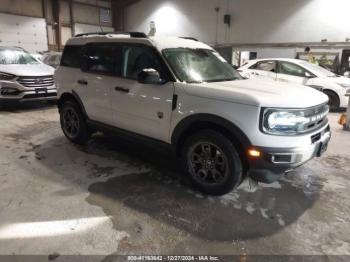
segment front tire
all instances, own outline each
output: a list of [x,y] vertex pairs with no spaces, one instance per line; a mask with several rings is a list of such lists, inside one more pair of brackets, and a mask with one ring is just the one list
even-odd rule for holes
[[65,101],[62,105],[60,109],[60,119],[61,127],[65,136],[74,143],[79,144],[85,144],[89,140],[90,134],[86,122],[85,118],[82,113],[79,107],[75,102],[71,101]]
[[220,133],[212,130],[203,130],[189,137],[185,143],[182,152],[182,161],[185,172],[188,174],[193,185],[202,192],[211,195],[222,195],[231,191],[241,183],[242,179],[242,162],[236,149],[232,142]]
[[329,100],[328,104],[331,112],[332,110],[333,112],[339,110],[340,106],[340,100],[338,95],[334,92],[329,90],[325,90],[324,93],[328,96]]

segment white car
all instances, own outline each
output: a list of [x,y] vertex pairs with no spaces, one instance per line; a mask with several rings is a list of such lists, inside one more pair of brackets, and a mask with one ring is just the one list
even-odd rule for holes
[[43,63],[53,67],[53,68],[57,68],[59,66],[61,59],[62,53],[58,52],[49,52],[45,54],[44,54],[42,58],[42,61]]
[[303,60],[291,59],[278,59],[274,58],[272,59],[268,59],[252,60],[238,69],[242,76],[249,78],[268,79],[280,82],[288,82],[312,87],[322,91],[329,97],[329,103],[331,110],[347,107],[348,99],[345,95],[348,90],[350,90],[350,80],[349,78],[337,75],[319,66],[315,65]]
[[38,62],[42,62],[43,55],[42,55],[38,53],[31,53],[30,55],[35,58]]
[[175,37],[148,37],[142,33],[108,34],[96,33],[76,36],[66,43],[61,63],[55,73],[59,99],[58,104],[62,130],[66,137],[74,143],[85,143],[94,131],[109,130],[123,137],[130,137],[162,146],[174,151],[181,161],[184,171],[195,186],[205,193],[214,194],[224,194],[237,187],[246,175],[263,182],[273,182],[286,171],[297,167],[316,156],[321,156],[326,149],[331,135],[327,117],[328,109],[328,98],[323,93],[301,85],[255,80],[245,80],[215,51],[209,46],[197,41]]
[[53,68],[38,61],[28,53],[21,48],[9,47],[0,47],[0,103],[5,102],[36,100],[53,100],[57,99],[57,92],[53,77],[54,72]]

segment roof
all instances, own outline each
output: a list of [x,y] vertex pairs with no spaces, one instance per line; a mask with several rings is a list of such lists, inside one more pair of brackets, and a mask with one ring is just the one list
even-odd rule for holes
[[304,61],[305,63],[305,60],[296,59],[284,58],[266,58],[262,59],[259,59],[249,60],[249,62],[254,62],[265,61],[269,61],[274,60],[283,61],[295,63],[299,63]]
[[66,45],[83,45],[88,43],[109,42],[114,43],[116,42],[121,43],[125,42],[130,43],[140,43],[156,47],[157,49],[161,51],[167,48],[191,48],[212,49],[211,47],[201,42],[191,39],[187,39],[179,37],[155,36],[157,37],[132,37],[126,34],[110,33],[111,34],[101,35],[96,34],[84,35],[80,36],[69,39]]
[[156,47],[160,50],[162,50],[168,48],[184,48],[203,49],[212,49],[211,47],[201,42],[195,40],[182,38],[178,37],[150,37],[151,40]]

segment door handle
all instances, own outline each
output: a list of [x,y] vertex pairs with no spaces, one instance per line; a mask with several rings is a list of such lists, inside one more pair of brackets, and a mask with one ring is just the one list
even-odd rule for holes
[[118,87],[118,86],[114,88],[115,90],[116,91],[125,93],[129,93],[129,89],[128,88]]
[[81,85],[88,85],[88,82],[85,80],[78,80],[77,83]]

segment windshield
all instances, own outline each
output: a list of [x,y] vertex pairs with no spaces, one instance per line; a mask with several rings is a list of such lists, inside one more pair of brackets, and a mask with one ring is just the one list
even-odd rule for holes
[[337,75],[326,69],[319,66],[305,61],[301,61],[300,64],[311,71],[315,74],[320,77],[336,77]]
[[35,64],[39,63],[37,60],[28,53],[24,52],[26,51],[18,50],[0,49],[0,64]]
[[240,79],[242,79],[238,72],[235,71],[232,66],[228,63],[217,53],[211,50],[205,49],[174,48],[169,49],[165,49],[163,53],[166,59],[174,71],[178,78],[182,81],[191,83],[196,82],[209,82],[230,81]]

